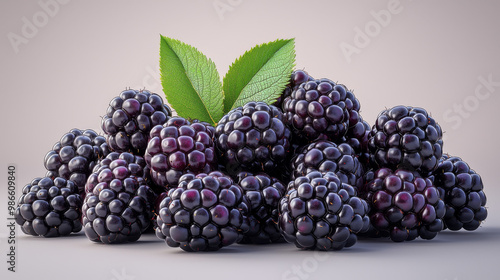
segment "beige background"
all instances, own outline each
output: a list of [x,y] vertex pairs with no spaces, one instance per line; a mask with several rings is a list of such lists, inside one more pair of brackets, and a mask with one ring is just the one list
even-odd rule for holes
[[[28,266],[57,257],[67,270],[76,273],[75,280],[95,275],[95,279],[150,279],[169,272],[174,280],[180,273],[202,274],[215,267],[229,271],[221,278],[228,278],[238,271],[244,271],[242,278],[317,279],[335,271],[334,275],[349,275],[353,269],[362,276],[386,279],[388,264],[395,264],[394,271],[416,279],[423,273],[430,279],[448,279],[495,278],[486,274],[499,272],[496,261],[488,257],[499,249],[500,211],[500,189],[497,183],[499,151],[500,38],[498,34],[500,1],[270,1],[258,0],[128,1],[0,1],[0,82],[2,94],[0,108],[2,130],[0,183],[5,186],[7,164],[17,165],[18,191],[33,178],[44,175],[43,157],[62,134],[73,128],[92,128],[100,133],[100,118],[105,112],[109,100],[126,88],[147,88],[161,94],[158,69],[159,34],[179,39],[196,47],[215,62],[222,77],[234,59],[255,45],[280,38],[296,38],[296,65],[317,78],[325,77],[344,84],[354,91],[361,103],[363,116],[371,125],[382,109],[400,104],[425,107],[441,125],[445,133],[444,152],[462,156],[483,177],[489,208],[489,217],[478,232],[441,233],[436,240],[397,244],[380,241],[361,241],[348,251],[325,254],[298,251],[292,245],[254,246],[233,246],[211,256],[187,254],[168,248],[153,236],[146,236],[143,243],[113,247],[90,244],[83,235],[61,240],[30,239],[18,231],[19,272],[9,279],[25,279],[35,274]],[[6,190],[2,187],[0,206],[0,254],[6,254]],[[93,273],[83,270],[99,261],[109,264],[97,267]],[[295,265],[307,270],[304,275],[290,272]],[[142,270],[155,264],[164,268],[146,272]],[[0,275],[7,275],[5,263],[1,260]],[[479,260],[472,266],[467,265],[465,257]],[[354,53],[347,55],[341,49],[348,45]],[[139,266],[130,266],[138,260],[146,261]],[[189,268],[188,263],[195,263],[200,269]],[[35,272],[48,277],[49,270]],[[357,264],[363,264],[366,269],[359,272]],[[57,274],[51,279],[63,279],[62,274]],[[43,3],[52,3],[45,10]]]

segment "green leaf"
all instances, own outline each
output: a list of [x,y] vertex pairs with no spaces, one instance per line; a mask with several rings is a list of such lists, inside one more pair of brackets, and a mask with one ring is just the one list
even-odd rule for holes
[[168,102],[177,112],[182,117],[190,119],[196,119],[213,124],[217,123],[223,115],[223,103],[224,97],[220,77],[213,62],[195,48],[177,40],[163,36],[161,36],[160,49],[160,67],[162,86]]
[[281,94],[288,82],[295,63],[295,58],[294,39],[282,40],[283,39],[256,46],[248,51],[234,62],[229,69],[223,80],[223,86],[225,98],[224,103],[224,113],[228,112],[232,109],[241,106],[250,101],[262,101],[269,104],[275,101]]

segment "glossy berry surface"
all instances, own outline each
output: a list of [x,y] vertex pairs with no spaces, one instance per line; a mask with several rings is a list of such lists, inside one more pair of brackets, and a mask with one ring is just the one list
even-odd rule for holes
[[313,81],[314,79],[313,77],[309,75],[306,71],[302,70],[294,70],[290,76],[290,79],[282,94],[273,105],[279,108],[282,108],[282,106],[285,102],[285,99],[289,98],[294,90],[296,90],[300,84],[301,84],[308,81]]
[[153,209],[156,196],[146,183],[143,177],[143,169],[145,162],[143,158],[129,153],[121,153],[113,152],[96,166],[86,185],[86,195],[82,209],[84,230],[86,235],[91,241],[109,244],[131,242],[138,240],[143,232],[150,226],[153,218]]
[[368,205],[364,200],[358,197],[355,187],[342,183],[338,177],[332,172],[322,173],[315,171],[303,176],[299,177],[289,183],[287,195],[280,201],[280,210],[279,227],[286,241],[293,243],[299,248],[304,249],[329,250],[337,250],[353,246],[357,240],[356,234],[367,230],[369,226],[369,220],[367,215]]
[[255,175],[245,172],[241,172],[238,176],[238,184],[242,189],[244,195],[248,201],[250,210],[248,215],[249,223],[249,230],[244,236],[240,243],[246,243],[263,244],[285,242],[278,228],[279,206],[280,199],[285,195],[286,187],[280,181],[263,173]]
[[420,236],[422,239],[433,239],[443,228],[443,219],[445,212],[445,207],[444,202],[440,199],[438,190],[429,178],[424,178],[419,175],[412,172],[400,169],[393,171],[388,168],[383,168],[373,171],[366,172],[366,182],[365,187],[362,191],[362,195],[370,205],[370,218],[373,228],[375,236],[389,236],[392,241],[399,242],[412,240]]
[[101,121],[101,126],[106,135],[108,143],[112,150],[119,152],[128,152],[143,156],[148,143],[150,131],[155,125],[163,125],[171,115],[171,109],[165,104],[160,96],[145,90],[125,90],[120,93],[120,95],[112,99],[109,104],[106,114]]
[[64,134],[61,138],[45,156],[44,161],[45,168],[48,170],[45,176],[53,178],[60,177],[73,181],[78,188],[81,194],[83,194],[86,181],[99,159],[103,158],[109,154],[110,150],[104,137],[99,135],[94,131],[90,129],[85,130],[73,129]]
[[160,239],[164,239],[169,247],[179,247],[183,250],[191,252],[202,251],[214,251],[237,242],[248,229],[248,222],[246,216],[248,212],[248,205],[241,189],[230,177],[216,171],[208,174],[202,173],[197,175],[189,174],[184,175],[180,178],[178,188],[170,189],[165,197],[160,203],[157,218],[156,234]]
[[370,159],[372,164],[379,167],[387,167],[394,170],[399,168],[416,171],[426,176],[437,168],[438,160],[441,158],[443,145],[441,128],[429,114],[422,108],[402,106],[397,106],[390,109],[385,110],[380,113],[370,134],[369,145]]
[[144,157],[150,169],[151,178],[158,186],[162,186],[167,189],[176,187],[181,176],[188,173],[198,174],[203,172],[207,173],[215,169],[217,165],[215,150],[215,146],[213,140],[215,128],[206,123],[196,122],[191,123],[185,119],[178,117],[174,117],[169,119],[163,126],[159,125],[154,127],[151,131],[150,138]]
[[290,130],[284,125],[282,112],[277,107],[260,102],[249,102],[243,106],[232,110],[219,121],[216,127],[216,144],[219,155],[219,163],[224,165],[228,173],[232,176],[236,176],[239,172],[244,171],[256,173],[263,172],[273,176],[279,173],[279,169],[285,160],[290,147]]
[[18,206],[14,214],[16,222],[21,226],[21,230],[26,234],[36,236],[52,237],[65,236],[73,232],[79,232],[82,228],[81,220],[82,210],[82,201],[77,187],[72,181],[59,177],[53,179],[48,176],[43,178],[37,178],[23,188],[23,193],[18,202]]
[[348,143],[343,143],[338,145],[332,142],[324,140],[320,140],[307,145],[298,153],[296,155],[292,161],[293,179],[304,176],[313,171],[328,172],[332,172],[336,174],[342,182],[358,188],[363,187],[363,179],[364,169],[357,157],[353,148]]
[[470,168],[468,164],[460,158],[447,155],[443,155],[438,164],[438,168],[433,172],[434,178],[434,182],[439,191],[440,195],[446,206],[446,213],[443,219],[445,228],[456,231],[463,228],[470,231],[476,230],[487,217],[488,213],[485,206],[487,201],[486,196],[483,190],[483,183],[480,175]]
[[349,127],[345,136],[335,143],[339,144],[346,143],[352,147],[360,162],[367,170],[369,166],[370,155],[369,154],[368,143],[371,130],[371,126],[359,116],[359,121],[353,126]]
[[360,104],[353,94],[342,85],[327,79],[321,79],[301,83],[292,93],[290,98],[286,98],[283,104],[284,122],[291,128],[295,143],[298,142],[306,143],[320,139],[335,141],[339,140],[346,135],[348,128],[355,125],[359,121],[358,114],[360,108]]

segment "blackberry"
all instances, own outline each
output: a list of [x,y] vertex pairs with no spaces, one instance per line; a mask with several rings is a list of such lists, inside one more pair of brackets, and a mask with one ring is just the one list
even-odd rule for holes
[[23,189],[23,193],[19,200],[18,206],[15,211],[14,215],[16,222],[20,225],[23,232],[28,235],[50,237],[66,236],[73,232],[78,232],[82,229],[81,218],[81,213],[82,201],[77,187],[72,181],[59,177],[53,179],[49,177],[35,178],[31,183],[26,185]]
[[425,176],[437,168],[438,161],[442,155],[442,148],[443,144],[441,127],[435,121],[424,109],[415,107],[397,106],[390,109],[385,110],[380,113],[371,131],[368,146],[369,146],[370,160],[373,165],[379,167],[387,167],[394,170],[399,168],[413,170],[418,172]]
[[303,147],[303,149],[296,155],[291,164],[292,164],[293,175],[292,179],[302,176],[304,176],[313,171],[328,172],[332,172],[336,174],[342,182],[358,188],[362,187],[364,182],[363,179],[364,170],[362,165],[359,161],[352,147],[348,143],[343,143],[338,145],[332,142],[324,140],[320,140]]
[[433,172],[434,178],[434,185],[438,188],[440,195],[446,206],[446,213],[443,219],[445,228],[456,231],[463,228],[470,231],[477,229],[486,218],[488,213],[485,207],[487,201],[486,196],[483,190],[483,184],[480,175],[470,168],[468,164],[460,158],[447,155],[443,155],[438,164],[437,169]]
[[337,141],[344,137],[349,127],[355,125],[358,121],[358,113],[360,109],[360,104],[353,94],[343,85],[335,83],[328,79],[321,79],[301,83],[292,93],[290,98],[286,98],[283,104],[284,117],[284,121],[291,129],[295,142],[307,143],[320,139]]
[[94,131],[90,129],[85,130],[73,129],[61,137],[61,138],[45,156],[44,161],[45,168],[48,170],[45,176],[53,178],[60,177],[73,181],[78,188],[81,194],[83,194],[86,181],[92,171],[98,160],[109,154],[110,150],[104,137],[99,135]]
[[167,196],[161,201],[158,212],[156,234],[160,239],[164,239],[169,247],[179,247],[186,251],[214,251],[237,242],[242,238],[242,234],[248,230],[248,222],[246,216],[248,212],[248,206],[241,188],[233,182],[231,178],[217,171],[208,174],[202,173],[197,175],[191,174],[185,174],[180,178],[178,188],[170,189]]
[[279,227],[286,241],[293,243],[300,249],[337,250],[354,245],[357,240],[356,234],[368,230],[369,220],[367,216],[368,204],[357,196],[356,188],[342,182],[333,172],[327,172],[322,175],[319,171],[315,171],[300,177],[289,183],[287,195],[280,201],[280,208]]
[[244,236],[240,243],[252,243],[256,244],[279,243],[284,241],[278,228],[279,206],[280,199],[285,195],[286,190],[285,186],[277,179],[269,176],[263,173],[255,175],[245,172],[241,172],[238,176],[238,185],[242,188],[243,192],[249,203],[250,211],[248,214],[249,224],[249,230]]
[[371,130],[371,126],[365,121],[360,117],[359,121],[353,126],[349,128],[346,134],[341,140],[336,142],[338,144],[346,143],[350,145],[353,149],[359,160],[366,169],[368,168],[369,164],[369,157],[370,159],[368,148],[368,143],[369,137]]
[[299,85],[305,82],[314,80],[308,73],[303,70],[297,70],[293,71],[290,77],[289,83],[285,88],[282,94],[273,105],[279,108],[282,108],[282,106],[285,102],[284,100],[291,96],[293,90],[297,89]]
[[224,164],[228,173],[232,176],[237,176],[238,172],[245,171],[256,173],[264,172],[276,177],[280,172],[280,166],[284,164],[288,152],[290,148],[290,132],[283,122],[283,115],[280,109],[272,105],[268,105],[262,102],[250,102],[241,107],[235,108],[222,118],[216,127],[216,144],[219,154],[220,163]]
[[101,119],[101,126],[107,137],[107,141],[112,150],[119,152],[129,152],[138,155],[143,156],[148,143],[150,130],[156,125],[163,125],[171,115],[171,109],[165,104],[160,96],[145,90],[124,90],[119,95],[111,100],[105,116]]
[[366,199],[370,207],[370,219],[373,226],[372,232],[375,236],[390,237],[391,240],[396,242],[409,241],[415,239],[419,236],[424,239],[433,239],[443,228],[443,223],[442,219],[446,211],[444,202],[440,199],[438,190],[433,184],[431,179],[422,177],[416,173],[401,169],[394,171],[388,168],[382,168],[377,170],[372,170],[366,173],[366,183],[364,189],[361,191],[362,197]]
[[153,209],[156,196],[147,184],[143,177],[143,169],[145,162],[143,158],[126,152],[122,153],[113,152],[104,159],[95,167],[94,172],[90,175],[86,185],[86,195],[82,209],[84,230],[86,235],[91,241],[109,244],[131,242],[138,240],[143,232],[150,226],[153,218]]
[[151,178],[156,184],[165,188],[172,188],[176,187],[181,176],[188,173],[207,173],[216,169],[217,163],[213,139],[214,135],[214,127],[206,123],[198,122],[191,123],[185,119],[178,117],[172,117],[163,126],[159,125],[152,128],[148,145],[144,157],[150,169]]

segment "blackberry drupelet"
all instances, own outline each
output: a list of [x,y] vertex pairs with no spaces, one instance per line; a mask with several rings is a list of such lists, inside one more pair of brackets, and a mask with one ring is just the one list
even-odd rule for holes
[[86,185],[86,195],[82,209],[84,230],[86,235],[91,241],[109,244],[131,242],[138,240],[143,232],[150,226],[153,218],[153,209],[156,195],[150,188],[143,177],[145,162],[143,158],[126,152],[122,153],[113,152],[104,159],[95,167],[94,172],[90,175]]
[[292,179],[302,176],[304,176],[313,171],[328,172],[332,172],[336,174],[342,182],[350,185],[359,189],[363,186],[364,182],[363,180],[364,170],[363,166],[359,161],[352,147],[348,143],[343,143],[338,145],[332,142],[324,140],[320,140],[303,147],[303,149],[298,153],[292,161],[292,165],[293,175]]
[[314,80],[306,71],[302,70],[296,70],[294,71],[293,71],[290,77],[289,83],[284,90],[282,94],[273,105],[279,108],[282,108],[282,106],[287,98],[290,97],[293,91],[298,88],[299,85],[305,82]]
[[294,142],[308,143],[319,139],[337,141],[344,137],[349,127],[353,126],[358,122],[359,118],[360,103],[355,97],[353,93],[346,89],[345,85],[337,84],[328,79],[321,79],[301,83],[292,93],[290,98],[286,98],[283,104],[284,120],[285,124],[291,128],[294,139]]
[[66,236],[73,232],[79,232],[82,228],[81,220],[82,202],[78,188],[72,181],[59,177],[53,179],[48,176],[43,178],[37,178],[23,188],[23,194],[19,199],[18,206],[14,214],[15,219],[25,234],[37,236],[51,237]]
[[178,188],[170,189],[166,197],[161,201],[158,212],[156,234],[160,239],[164,239],[169,247],[179,247],[186,251],[214,251],[239,241],[248,228],[247,214],[249,210],[248,204],[241,188],[233,182],[231,178],[217,171],[208,174],[202,173],[197,175],[191,174],[185,174],[180,178]]
[[460,158],[447,155],[443,155],[438,164],[437,168],[433,173],[435,186],[438,188],[440,195],[446,206],[446,213],[443,219],[445,228],[456,231],[463,228],[470,231],[476,230],[487,217],[487,210],[485,207],[487,201],[486,196],[483,190],[483,184],[480,175],[470,168],[468,164]]
[[224,165],[230,176],[237,176],[238,172],[245,171],[255,173],[264,172],[272,176],[278,177],[280,166],[284,164],[288,152],[290,148],[290,134],[289,129],[283,124],[283,115],[280,109],[272,105],[268,105],[262,102],[250,102],[241,107],[232,110],[219,121],[216,127],[216,144],[219,154],[219,163]]
[[249,223],[249,230],[244,236],[240,243],[246,243],[263,244],[284,242],[278,227],[279,207],[279,203],[281,199],[285,194],[286,190],[285,186],[275,178],[263,173],[255,175],[245,172],[241,172],[238,176],[238,185],[242,188],[243,192],[249,203],[250,211],[248,215]]
[[361,191],[362,197],[366,199],[370,207],[370,220],[373,227],[371,233],[377,236],[385,237],[389,236],[391,240],[396,242],[409,241],[415,239],[419,236],[424,239],[433,239],[443,228],[443,218],[446,210],[444,202],[440,199],[438,190],[433,184],[431,179],[422,177],[415,172],[407,171],[401,169],[394,171],[388,168],[383,168],[376,170],[372,170],[366,173],[366,183],[364,189]]
[[424,109],[415,107],[397,106],[390,109],[385,110],[380,113],[372,130],[370,135],[369,144],[370,160],[373,165],[379,167],[387,167],[394,170],[398,168],[417,171],[423,176],[427,176],[437,168],[438,161],[442,155],[442,148],[443,144],[441,127],[435,121]]
[[129,152],[138,155],[143,156],[148,143],[150,131],[155,125],[161,125],[165,123],[171,115],[171,109],[165,104],[160,96],[145,90],[124,90],[119,95],[111,100],[105,116],[101,119],[101,126],[107,137],[107,141],[112,150],[119,152]]
[[165,190],[176,187],[181,176],[188,173],[207,173],[216,169],[217,165],[215,146],[213,140],[215,129],[213,126],[203,122],[195,122],[191,123],[185,119],[178,117],[172,117],[163,126],[159,125],[154,127],[151,131],[150,138],[144,157],[150,169],[151,178],[157,185],[165,188]]
[[48,170],[45,176],[53,178],[60,177],[73,181],[76,185],[83,196],[84,188],[87,179],[99,159],[103,158],[111,152],[104,137],[99,135],[94,131],[90,129],[85,130],[73,129],[61,137],[61,138],[45,156],[44,161],[45,168]]
[[357,241],[356,234],[367,230],[369,226],[369,220],[367,216],[368,204],[358,196],[355,188],[347,184],[342,183],[338,177],[332,172],[327,172],[322,175],[319,171],[315,171],[300,177],[289,183],[287,195],[280,201],[280,208],[279,227],[286,241],[293,243],[299,248],[304,249],[331,250],[339,250],[345,247],[352,247]]
[[367,170],[369,166],[369,157],[368,142],[371,129],[370,125],[360,117],[359,121],[353,126],[349,128],[345,136],[341,140],[336,142],[338,144],[346,143],[350,145],[353,149],[359,160]]

